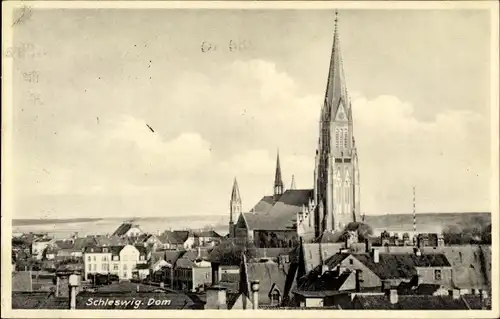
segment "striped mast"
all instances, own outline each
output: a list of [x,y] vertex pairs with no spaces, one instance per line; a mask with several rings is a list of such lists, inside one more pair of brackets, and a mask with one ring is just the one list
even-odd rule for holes
[[415,235],[416,233],[416,195],[415,186],[413,186],[413,231]]

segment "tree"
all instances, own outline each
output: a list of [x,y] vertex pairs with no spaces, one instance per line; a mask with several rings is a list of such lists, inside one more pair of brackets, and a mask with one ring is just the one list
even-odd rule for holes
[[491,245],[491,239],[492,241],[491,234],[492,225],[491,223],[487,226],[486,226],[482,233],[481,237],[482,241],[483,244],[487,244]]
[[340,240],[343,241],[347,238],[348,234],[348,232],[356,231],[358,236],[358,240],[360,241],[364,241],[370,237],[373,233],[373,229],[367,224],[360,222],[350,222],[344,229],[341,236],[340,235]]
[[223,265],[239,265],[241,262],[241,258],[243,254],[249,259],[255,258],[257,254],[255,246],[252,242],[244,239],[237,238],[235,239],[227,239],[223,241],[217,246],[213,249],[210,255],[212,262],[217,262]]

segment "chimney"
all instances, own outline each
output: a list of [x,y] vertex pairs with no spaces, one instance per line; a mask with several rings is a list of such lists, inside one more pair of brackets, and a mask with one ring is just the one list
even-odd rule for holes
[[226,296],[226,288],[218,285],[214,285],[212,286],[207,288],[205,309],[227,309]]
[[321,275],[324,275],[327,271],[328,273],[329,269],[328,265],[324,265],[323,263],[321,270]]
[[398,294],[397,289],[390,289],[390,300],[391,304],[397,304],[398,302]]
[[372,249],[373,259],[374,263],[379,263],[379,253],[378,249],[374,248]]
[[70,309],[74,310],[75,308],[76,310],[76,302],[77,288],[80,284],[80,276],[76,274],[73,274],[69,276],[68,283],[69,295]]
[[213,262],[211,263],[212,271],[212,285],[217,285],[219,282],[219,273],[220,263]]
[[415,255],[417,256],[421,256],[421,250],[418,248],[416,248],[415,251]]
[[460,297],[460,290],[458,289],[453,289],[452,294],[453,299],[459,299]]
[[358,269],[356,270],[355,271],[355,288],[356,292],[360,292],[361,290],[361,284],[362,278],[361,280],[362,270]]
[[253,309],[256,310],[258,309],[259,297],[258,295],[260,286],[259,280],[255,280],[251,282],[252,297]]
[[372,249],[372,244],[371,239],[367,238],[366,240],[365,238],[365,245],[366,253],[370,253]]

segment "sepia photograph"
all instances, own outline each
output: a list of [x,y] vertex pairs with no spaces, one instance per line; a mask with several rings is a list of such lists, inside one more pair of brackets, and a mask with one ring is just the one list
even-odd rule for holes
[[374,4],[331,2],[322,4],[241,2],[229,3],[189,2],[184,5],[143,1],[91,2],[3,2],[2,55],[2,154],[2,316],[37,317],[47,310],[55,317],[60,309],[105,318],[111,310],[127,310],[119,315],[145,314],[131,310],[182,310],[187,317],[216,309],[215,317],[229,310],[267,310],[270,317],[282,310],[302,311],[301,317],[370,316],[376,311],[427,311],[426,317],[442,318],[447,310],[458,311],[456,317],[495,318],[498,314],[498,2],[478,1],[473,4],[404,3]]

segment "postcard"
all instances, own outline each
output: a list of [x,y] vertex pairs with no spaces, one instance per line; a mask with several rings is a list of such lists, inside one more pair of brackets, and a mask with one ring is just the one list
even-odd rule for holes
[[499,316],[498,265],[499,204],[498,3],[490,1],[458,2],[384,2],[206,1],[194,2],[122,1],[8,1],[3,3],[2,55],[2,317],[34,318],[183,317],[363,318],[367,317],[494,318]]

